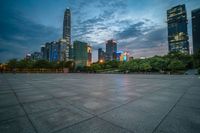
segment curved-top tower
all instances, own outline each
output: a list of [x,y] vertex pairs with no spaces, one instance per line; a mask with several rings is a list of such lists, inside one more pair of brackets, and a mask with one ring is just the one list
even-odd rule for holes
[[71,12],[69,8],[68,7],[65,11],[64,15],[63,28],[63,40],[64,38],[69,46],[71,43]]

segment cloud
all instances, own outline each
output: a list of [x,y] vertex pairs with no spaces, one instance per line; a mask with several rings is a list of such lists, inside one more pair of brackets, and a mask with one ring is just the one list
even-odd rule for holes
[[130,52],[137,57],[143,56],[147,56],[158,55],[162,55],[167,53],[167,28],[165,27],[161,27],[154,29],[150,31],[146,34],[142,34],[132,39],[124,39],[118,43],[119,49],[126,50],[130,51]]
[[23,58],[26,53],[35,51],[39,50],[40,46],[46,42],[47,41],[55,40],[56,39],[60,36],[59,31],[58,29],[52,27],[48,27],[40,24],[35,23],[24,17],[23,17],[21,13],[14,10],[9,10],[11,11],[7,12],[1,10],[2,14],[0,16],[1,17],[0,22],[0,30],[1,28],[0,37],[0,41],[1,39],[0,46],[0,54],[1,56],[0,61],[2,62],[11,58]]
[[137,37],[143,34],[142,26],[144,25],[144,22],[138,22],[138,23],[130,25],[129,27],[120,32],[116,34],[116,38],[121,39],[127,39],[131,37],[132,38]]

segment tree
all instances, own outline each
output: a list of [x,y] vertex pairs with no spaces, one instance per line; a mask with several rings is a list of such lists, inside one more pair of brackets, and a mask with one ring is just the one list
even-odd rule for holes
[[152,66],[152,70],[155,71],[162,71],[167,69],[168,63],[169,62],[167,58],[165,60],[163,57],[159,57],[158,56],[154,57],[148,60],[150,60],[150,65]]
[[17,59],[12,59],[10,60],[9,60],[7,64],[8,66],[8,68],[12,69],[16,68],[18,63]]
[[91,70],[95,72],[99,70],[101,70],[101,66],[98,64],[92,64],[91,66]]
[[142,63],[141,63],[139,68],[140,68],[141,71],[146,71],[144,72],[151,71],[152,68],[149,62],[144,62]]
[[34,62],[33,67],[36,68],[52,68],[52,64],[50,63],[46,60],[38,60]]
[[138,72],[139,70],[139,60],[134,60],[129,62],[128,63],[128,70],[132,72]]
[[182,61],[176,60],[172,60],[168,66],[169,70],[172,70],[170,71],[175,72],[179,70],[184,70],[186,66]]

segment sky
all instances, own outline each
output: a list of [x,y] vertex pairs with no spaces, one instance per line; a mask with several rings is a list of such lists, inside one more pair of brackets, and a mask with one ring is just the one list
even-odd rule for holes
[[47,42],[62,39],[62,33],[64,12],[66,8],[70,8],[72,15],[72,41],[77,40],[88,42],[93,48],[93,61],[97,61],[97,52],[98,48],[103,48],[105,51],[105,44],[106,40],[113,39],[117,41],[118,46],[118,50],[124,50],[129,52],[131,56],[138,58],[139,57],[150,57],[156,55],[165,55],[168,51],[167,34],[166,11],[174,6],[181,4],[186,4],[188,19],[188,28],[191,48],[192,46],[191,17],[191,10],[198,8],[200,8],[200,0],[124,0],[0,0],[0,62],[4,62],[12,58],[24,58],[26,54],[31,53],[36,51],[40,51],[40,47]]

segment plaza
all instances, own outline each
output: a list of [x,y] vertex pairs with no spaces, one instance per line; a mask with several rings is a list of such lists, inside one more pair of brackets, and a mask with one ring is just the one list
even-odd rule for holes
[[199,76],[191,75],[159,75],[131,74],[0,74],[0,132],[4,133],[86,133],[200,133],[200,80]]

